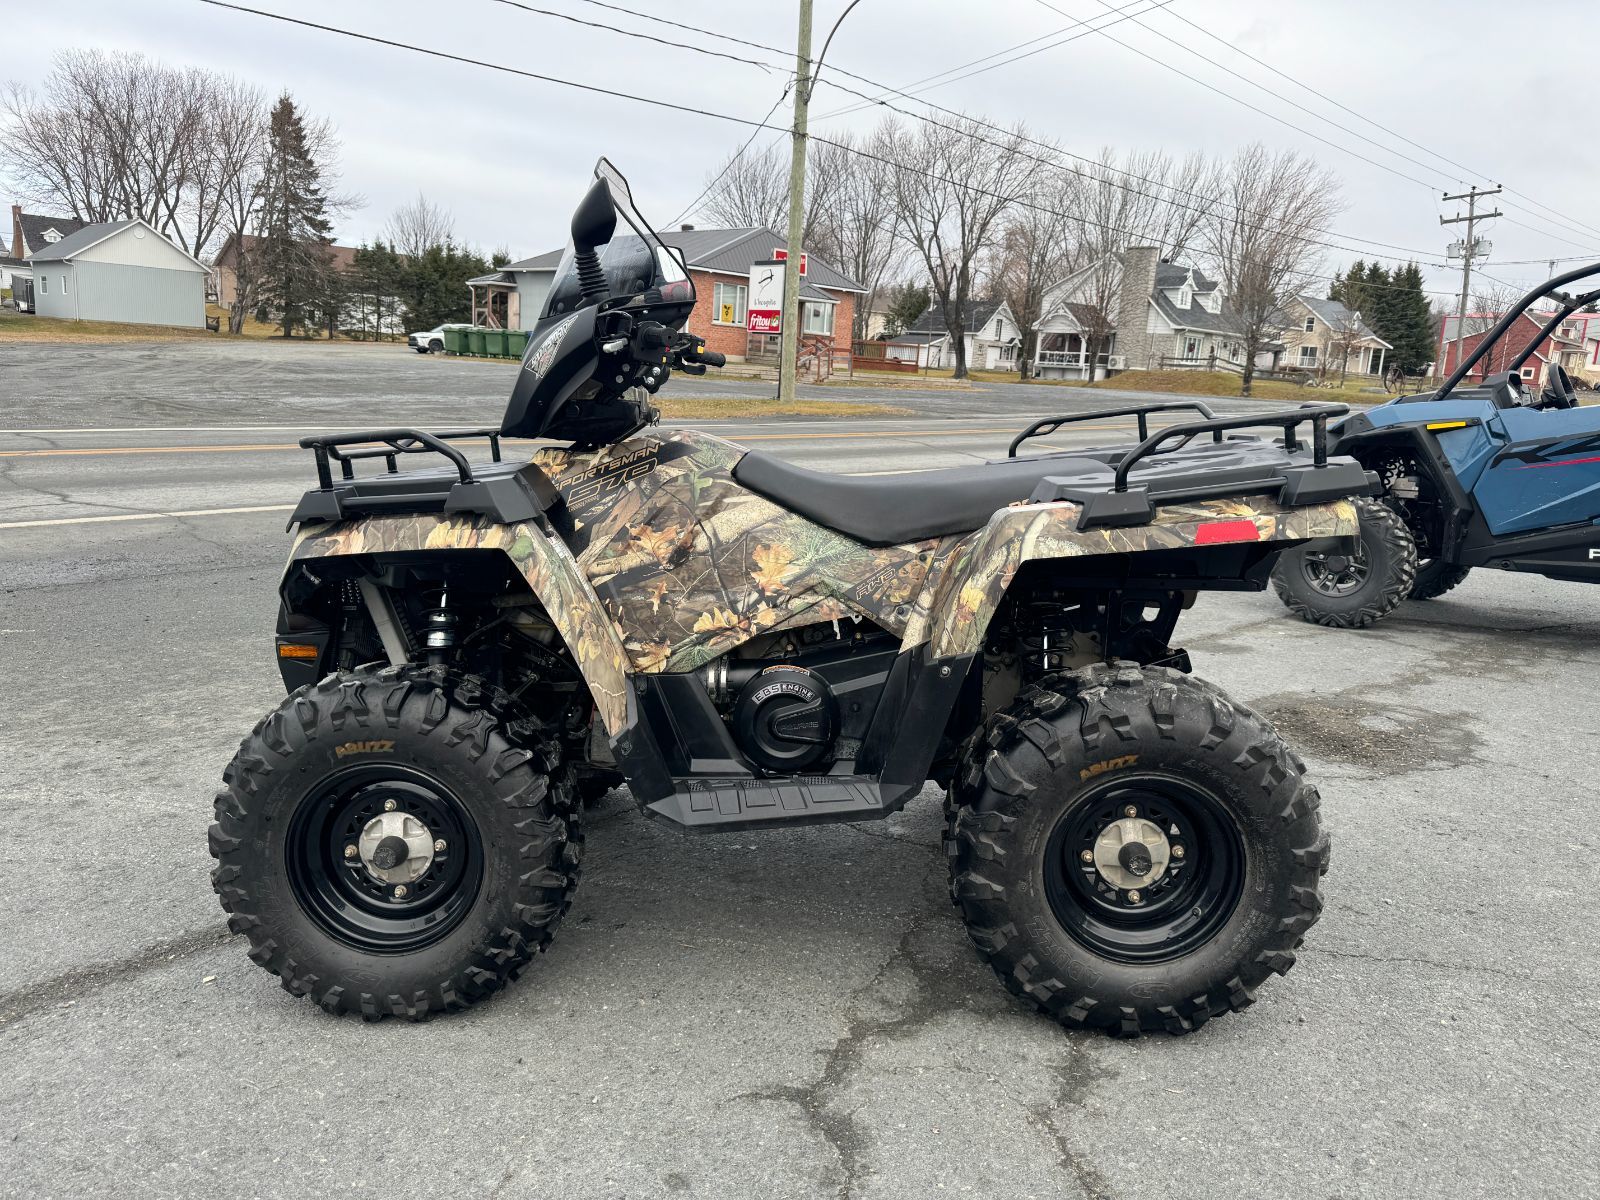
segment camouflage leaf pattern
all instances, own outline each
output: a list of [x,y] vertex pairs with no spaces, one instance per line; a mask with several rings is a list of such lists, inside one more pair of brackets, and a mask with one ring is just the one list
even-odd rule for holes
[[290,555],[291,561],[337,556],[424,550],[498,549],[504,551],[518,569],[576,659],[607,730],[614,736],[626,727],[628,662],[618,632],[603,610],[567,547],[532,524],[499,525],[480,516],[416,514],[301,526]]
[[313,527],[300,533],[291,558],[423,549],[501,548],[512,558],[576,656],[609,731],[621,731],[626,715],[626,674],[691,671],[761,634],[859,616],[901,637],[904,650],[927,642],[936,657],[973,652],[1022,562],[1193,546],[1202,523],[1250,519],[1260,541],[1355,535],[1355,508],[1348,501],[1290,509],[1262,496],[1164,506],[1147,526],[1077,532],[1078,507],[1070,503],[1018,504],[1001,510],[979,531],[891,547],[865,547],[739,486],[731,473],[745,449],[705,433],[687,430],[642,437],[589,452],[543,447],[532,456],[561,492],[566,504],[551,516],[561,540],[549,538],[533,525],[496,526],[474,516],[391,516]]
[[989,622],[1022,562],[1181,548],[1196,545],[1201,524],[1249,519],[1256,528],[1256,537],[1233,540],[1262,542],[1357,535],[1358,527],[1354,505],[1346,500],[1321,505],[1287,508],[1264,496],[1183,503],[1159,507],[1152,523],[1133,527],[1077,531],[1078,506],[1068,503],[1011,506],[997,514],[984,529],[963,539],[953,556],[932,578],[928,595],[918,601],[917,610],[931,615],[904,636],[906,648],[927,639],[933,658],[972,653],[981,647]]

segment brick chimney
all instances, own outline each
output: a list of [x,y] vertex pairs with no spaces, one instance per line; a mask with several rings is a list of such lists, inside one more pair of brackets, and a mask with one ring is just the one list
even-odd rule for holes
[[1130,246],[1121,255],[1123,267],[1117,322],[1117,353],[1125,357],[1127,370],[1150,370],[1151,338],[1148,329],[1150,299],[1154,291],[1159,255],[1158,248],[1150,246]]
[[22,225],[21,221],[22,211],[20,204],[12,204],[12,240],[10,250],[10,256],[20,259],[24,256]]

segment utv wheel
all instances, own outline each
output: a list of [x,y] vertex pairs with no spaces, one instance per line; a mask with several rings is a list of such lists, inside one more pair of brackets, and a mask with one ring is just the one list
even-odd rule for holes
[[1469,575],[1470,567],[1447,563],[1438,559],[1420,561],[1409,598],[1413,600],[1429,600],[1443,595],[1461,583]]
[[1359,536],[1350,552],[1336,553],[1296,548],[1280,554],[1271,578],[1278,596],[1289,609],[1308,622],[1339,628],[1363,628],[1386,616],[1411,594],[1417,572],[1417,545],[1400,517],[1384,504],[1368,499],[1355,500],[1359,521]]
[[252,960],[331,1013],[357,1013],[370,1021],[393,1015],[419,1020],[441,1010],[460,1010],[498,990],[550,941],[578,883],[581,852],[572,774],[557,735],[530,746],[511,739],[496,699],[476,683],[431,668],[375,667],[331,676],[292,695],[249,734],[226,772],[209,841],[218,864],[211,876],[233,932],[248,936]]
[[1119,664],[1054,676],[1026,692],[973,742],[951,794],[946,835],[954,900],[978,949],[1009,989],[1064,1025],[1130,1036],[1149,1031],[1188,1034],[1213,1016],[1246,1007],[1268,976],[1289,970],[1305,934],[1321,913],[1319,878],[1326,868],[1330,842],[1319,826],[1317,791],[1303,780],[1302,765],[1263,719],[1226,699],[1219,690],[1171,670]]

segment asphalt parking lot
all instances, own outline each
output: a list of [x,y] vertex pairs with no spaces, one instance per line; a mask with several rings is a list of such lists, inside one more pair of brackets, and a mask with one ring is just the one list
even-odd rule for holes
[[[640,816],[622,791],[591,809],[584,883],[551,951],[505,993],[467,1013],[423,1025],[338,1021],[281,991],[228,934],[208,881],[210,797],[241,735],[282,696],[269,652],[287,509],[313,476],[294,436],[326,427],[494,423],[514,367],[420,359],[400,349],[180,344],[0,347],[0,651],[12,692],[0,715],[0,912],[0,1194],[35,1197],[448,1193],[541,1197],[1346,1197],[1591,1195],[1600,1126],[1592,1076],[1600,1023],[1593,923],[1600,868],[1594,781],[1600,774],[1600,591],[1478,571],[1456,590],[1360,634],[1316,629],[1291,618],[1270,594],[1206,595],[1178,628],[1198,672],[1269,715],[1312,766],[1335,842],[1325,910],[1291,974],[1265,988],[1257,1005],[1186,1038],[1123,1042],[1066,1033],[1017,1006],[974,954],[946,896],[935,789],[882,823],[690,839]],[[1108,403],[1073,390],[999,387],[886,395],[918,415],[898,419],[711,422],[706,427],[820,469],[893,471],[994,457],[1029,417]],[[760,385],[693,383],[698,394],[758,394]]]

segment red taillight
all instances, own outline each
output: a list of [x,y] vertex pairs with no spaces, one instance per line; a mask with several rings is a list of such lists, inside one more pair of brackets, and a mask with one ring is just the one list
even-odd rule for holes
[[1203,523],[1198,526],[1195,539],[1195,545],[1207,545],[1238,542],[1251,542],[1259,540],[1259,532],[1253,520],[1247,519],[1238,519]]

